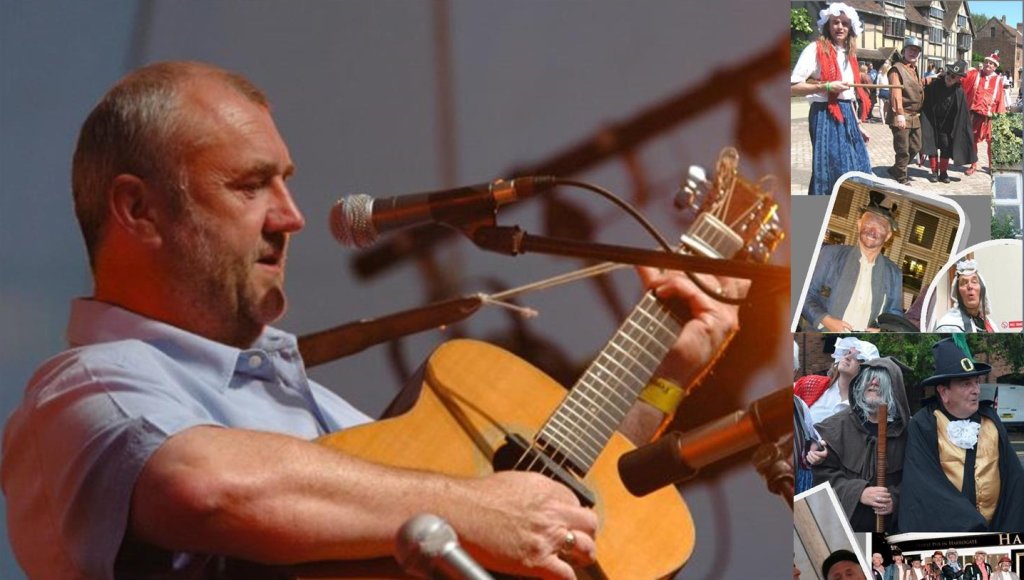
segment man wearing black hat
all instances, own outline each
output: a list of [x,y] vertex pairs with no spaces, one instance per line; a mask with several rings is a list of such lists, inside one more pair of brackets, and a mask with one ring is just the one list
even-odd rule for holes
[[820,249],[801,315],[812,330],[835,332],[866,331],[878,328],[878,316],[886,313],[902,316],[902,276],[899,266],[881,253],[885,245],[898,230],[893,206],[883,206],[884,193],[871,190],[869,204],[863,208],[858,223],[858,244],[854,246],[844,245],[826,245]]
[[976,363],[951,339],[943,339],[933,346],[935,374],[923,381],[922,386],[936,386],[936,394],[911,420],[903,470],[902,500],[899,510],[899,524],[901,532],[948,531],[1000,531],[1024,529],[1024,470],[1010,444],[1006,429],[991,406],[979,407],[981,376],[989,373],[992,367],[983,363]]
[[924,90],[924,101],[921,118],[923,147],[922,152],[930,157],[932,173],[929,178],[931,182],[940,181],[946,184],[950,182],[947,170],[951,159],[958,164],[965,165],[975,163],[977,159],[966,101],[961,82],[969,66],[965,61],[961,60],[954,64],[948,65],[937,81],[929,83]]
[[866,576],[855,553],[848,550],[841,549],[834,552],[827,557],[823,563],[821,568],[822,576],[825,580],[866,580]]

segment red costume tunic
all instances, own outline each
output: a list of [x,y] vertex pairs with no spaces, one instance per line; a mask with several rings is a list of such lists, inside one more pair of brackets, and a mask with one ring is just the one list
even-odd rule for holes
[[991,140],[991,128],[990,115],[1005,112],[1005,108],[1003,96],[1004,82],[1002,76],[993,72],[986,76],[982,76],[979,70],[973,69],[968,72],[962,84],[964,89],[968,109],[972,112],[972,126],[975,142]]

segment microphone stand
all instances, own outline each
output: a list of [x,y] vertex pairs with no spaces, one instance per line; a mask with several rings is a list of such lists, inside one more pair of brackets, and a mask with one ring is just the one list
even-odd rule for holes
[[749,262],[707,258],[658,250],[641,249],[624,246],[585,242],[570,239],[531,235],[516,226],[481,225],[477,223],[458,227],[478,247],[486,250],[513,256],[525,253],[536,253],[654,267],[664,269],[706,273],[717,275],[747,279],[755,283],[761,282],[777,288],[790,283],[789,269],[779,266]]
[[793,466],[791,462],[792,453],[783,452],[784,448],[792,449],[792,435],[781,443],[763,443],[754,452],[752,459],[756,469],[764,478],[769,491],[782,497],[786,502],[791,511],[793,510],[793,501],[795,481]]

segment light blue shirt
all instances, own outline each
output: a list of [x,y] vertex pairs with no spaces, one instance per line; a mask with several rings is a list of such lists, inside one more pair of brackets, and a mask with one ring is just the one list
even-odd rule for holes
[[[12,546],[21,565],[32,578],[113,578],[116,557],[126,533],[132,490],[140,471],[153,452],[171,436],[196,425],[209,425],[269,431],[309,439],[371,420],[325,388],[307,378],[294,335],[269,327],[250,349],[240,350],[101,302],[81,299],[73,301],[68,330],[70,349],[46,361],[31,379],[20,407],[11,416],[5,429],[0,477],[7,500],[8,527]],[[180,553],[173,558],[174,577],[189,576],[203,559]]]

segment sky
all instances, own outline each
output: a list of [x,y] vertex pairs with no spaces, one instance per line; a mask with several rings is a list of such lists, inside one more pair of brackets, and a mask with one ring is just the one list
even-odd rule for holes
[[1010,1],[975,1],[968,4],[972,14],[983,14],[987,16],[999,18],[1005,14],[1007,23],[1013,26],[1023,21],[1024,4],[1018,0]]

